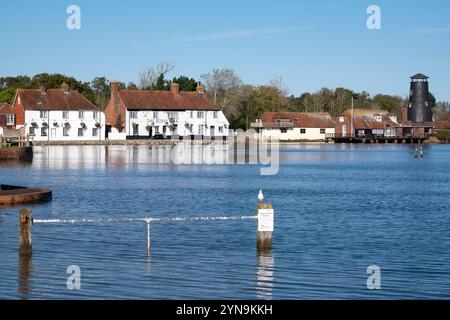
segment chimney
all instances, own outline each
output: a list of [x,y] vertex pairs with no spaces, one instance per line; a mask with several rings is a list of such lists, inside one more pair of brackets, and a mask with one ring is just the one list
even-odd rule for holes
[[69,92],[69,85],[66,83],[64,81],[61,87],[64,91],[64,94],[68,94]]
[[46,87],[45,89],[44,85],[41,84],[40,86],[40,90],[41,94],[46,94]]
[[196,92],[199,94],[203,94],[205,93],[205,89],[203,85],[200,84],[202,83],[198,83],[197,87],[196,88]]
[[112,99],[114,94],[114,97],[117,96],[119,89],[119,83],[117,82],[112,81],[110,82],[111,90],[111,97]]
[[179,94],[179,84],[177,83],[172,83],[171,86],[171,92],[177,94]]

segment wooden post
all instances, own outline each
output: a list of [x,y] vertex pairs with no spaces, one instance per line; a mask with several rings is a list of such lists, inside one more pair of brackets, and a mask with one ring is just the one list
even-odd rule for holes
[[257,248],[259,252],[264,251],[270,251],[272,248],[272,235],[274,228],[274,211],[271,204],[261,202],[258,205],[257,234]]
[[32,250],[32,211],[27,209],[20,209],[19,212],[19,254],[30,254]]

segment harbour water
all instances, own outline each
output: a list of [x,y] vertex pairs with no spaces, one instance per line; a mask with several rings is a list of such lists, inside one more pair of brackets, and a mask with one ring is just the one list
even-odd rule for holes
[[[185,221],[159,221],[151,224],[151,257],[147,259],[146,224],[142,222],[35,224],[33,228],[33,254],[31,260],[18,260],[18,208],[0,208],[0,298],[23,299],[450,299],[450,145],[424,146],[424,159],[413,159],[414,145],[378,145],[290,144],[281,146],[279,173],[272,176],[261,176],[259,165],[229,164],[184,164],[155,160],[156,149],[148,146],[65,146],[35,147],[32,163],[0,163],[0,182],[6,184],[46,187],[53,189],[53,202],[29,206],[35,219],[134,218],[138,217],[255,216],[259,188],[263,189],[266,199],[275,207],[275,228],[272,253],[258,254],[256,248],[256,222],[251,220]],[[367,290],[367,266],[378,265],[381,271],[381,290]],[[66,269],[73,264],[81,269],[81,290],[68,290]],[[214,151],[216,157],[228,157],[226,147]],[[205,150],[198,146],[193,152],[201,159]]]

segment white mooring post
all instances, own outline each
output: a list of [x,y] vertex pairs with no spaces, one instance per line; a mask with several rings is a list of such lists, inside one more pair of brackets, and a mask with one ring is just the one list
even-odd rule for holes
[[257,210],[258,212],[257,217],[257,247],[258,251],[270,251],[272,248],[272,236],[274,229],[274,210],[271,204],[267,203],[263,203],[264,197],[261,190],[260,191],[258,197],[259,202]]
[[150,257],[150,221],[146,221],[147,227],[147,256]]

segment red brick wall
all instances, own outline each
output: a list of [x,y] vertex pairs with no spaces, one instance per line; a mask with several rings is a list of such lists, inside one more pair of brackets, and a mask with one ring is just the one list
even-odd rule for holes
[[18,101],[20,97],[18,94],[14,102],[13,107],[12,105],[15,115],[15,119],[16,125],[24,125],[25,123],[25,112],[22,104],[19,104]]

